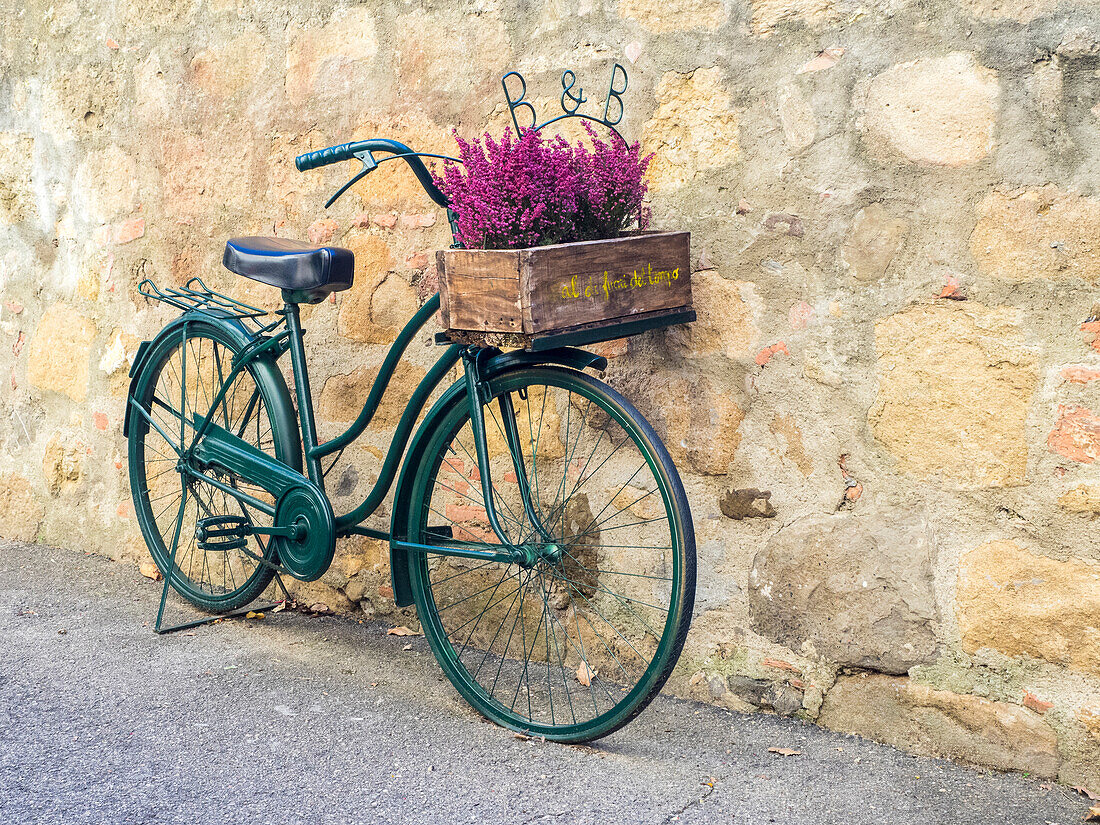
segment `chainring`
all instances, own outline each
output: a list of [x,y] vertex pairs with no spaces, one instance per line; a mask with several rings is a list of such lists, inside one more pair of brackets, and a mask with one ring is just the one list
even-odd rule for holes
[[281,496],[276,507],[274,524],[278,527],[290,527],[298,524],[301,528],[298,538],[284,537],[273,538],[281,565],[295,578],[304,581],[313,581],[320,578],[328,569],[334,557],[336,542],[335,519],[330,503],[316,487],[298,485],[290,488]]

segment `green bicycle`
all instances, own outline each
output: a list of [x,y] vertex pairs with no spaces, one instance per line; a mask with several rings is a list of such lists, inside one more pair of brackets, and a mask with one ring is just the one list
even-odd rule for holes
[[[433,295],[397,335],[357,418],[342,435],[321,442],[315,424],[299,309],[353,285],[353,253],[274,238],[239,238],[227,242],[223,262],[230,271],[281,289],[285,308],[272,314],[211,291],[196,278],[182,288],[161,289],[146,279],[138,291],[184,310],[151,341],[143,342],[132,367],[125,427],[133,502],[146,543],[168,586],[204,611],[222,615],[241,610],[263,593],[278,573],[309,582],[323,576],[333,559],[337,538],[360,534],[388,541],[395,603],[415,606],[424,632],[445,674],[467,701],[488,718],[511,729],[559,741],[586,742],[617,730],[640,713],[665,683],[682,649],[694,603],[696,564],[692,520],[679,473],[653,428],[619,392],[583,371],[604,369],[606,359],[572,347],[509,351],[450,343],[410,397],[370,494],[349,513],[336,514],[325,492],[325,472],[371,422],[404,351],[440,307]],[[332,147],[296,158],[299,171],[356,158],[365,164],[359,178],[383,160],[405,159],[435,204],[448,206],[419,155],[397,141],[375,139]],[[394,488],[389,532],[363,526]],[[457,364],[463,377],[445,390],[415,427],[431,396]],[[290,353],[293,397],[277,361]]]

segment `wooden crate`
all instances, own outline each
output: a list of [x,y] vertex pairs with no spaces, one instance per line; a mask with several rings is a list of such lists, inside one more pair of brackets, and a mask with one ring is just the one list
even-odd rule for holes
[[437,253],[442,315],[448,339],[468,343],[504,343],[541,349],[556,345],[592,343],[696,319],[692,307],[689,232],[650,232],[615,239],[508,250],[478,250],[448,249]]

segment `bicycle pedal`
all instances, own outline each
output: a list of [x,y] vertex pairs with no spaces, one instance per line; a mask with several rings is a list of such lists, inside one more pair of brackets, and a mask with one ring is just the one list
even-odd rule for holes
[[199,548],[205,551],[226,551],[242,549],[247,546],[247,538],[253,531],[251,522],[247,519],[234,516],[216,516],[197,520],[195,535]]

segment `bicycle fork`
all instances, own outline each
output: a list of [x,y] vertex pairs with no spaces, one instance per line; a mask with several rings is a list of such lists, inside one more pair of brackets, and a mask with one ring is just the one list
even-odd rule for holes
[[510,393],[504,393],[497,399],[500,408],[503,432],[509,449],[525,514],[539,540],[521,545],[514,545],[500,523],[495,500],[495,490],[492,480],[486,432],[484,409],[492,400],[488,381],[481,376],[481,359],[493,353],[484,349],[466,349],[463,354],[464,375],[478,468],[487,518],[490,527],[507,552],[511,552],[516,562],[524,567],[533,567],[541,558],[556,562],[561,558],[562,550],[554,541],[539,515],[531,497],[531,490],[527,475],[525,461],[516,426],[515,412]]

